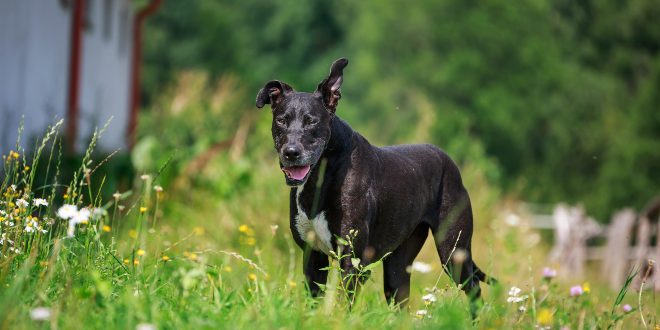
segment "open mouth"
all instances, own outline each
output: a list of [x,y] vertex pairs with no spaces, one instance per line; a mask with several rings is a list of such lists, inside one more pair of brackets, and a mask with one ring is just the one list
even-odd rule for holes
[[301,166],[282,167],[282,170],[285,174],[287,178],[288,179],[295,182],[302,182],[306,178],[310,171],[311,167],[310,165],[305,165]]

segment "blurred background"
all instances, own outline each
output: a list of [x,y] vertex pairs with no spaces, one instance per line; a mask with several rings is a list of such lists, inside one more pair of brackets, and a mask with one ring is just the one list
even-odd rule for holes
[[[159,173],[159,182],[207,222],[236,227],[241,221],[259,225],[254,212],[272,222],[286,224],[286,191],[272,147],[269,111],[254,108],[255,93],[270,79],[281,79],[300,91],[313,91],[335,58],[348,57],[339,115],[375,145],[430,142],[446,150],[463,169],[466,184],[476,200],[477,222],[486,227],[504,206],[517,205],[503,219],[516,226],[520,204],[531,214],[531,227],[553,229],[557,222],[557,203],[582,206],[579,216],[598,226],[609,223],[617,210],[631,208],[635,222],[651,208],[648,203],[660,190],[660,68],[660,2],[642,0],[620,1],[565,0],[509,1],[319,1],[267,1],[55,0],[47,1],[3,0],[0,6],[0,150],[3,154],[13,148],[23,118],[22,144],[29,149],[32,140],[57,119],[65,118],[66,149],[71,154],[82,153],[94,129],[109,123],[97,151],[99,158],[120,149],[108,171],[108,194],[129,187],[134,173]],[[245,211],[237,203],[255,192],[276,198],[263,210]],[[174,206],[164,206],[174,223],[195,215]],[[647,244],[655,245],[655,233]],[[657,215],[650,228],[656,228]]]

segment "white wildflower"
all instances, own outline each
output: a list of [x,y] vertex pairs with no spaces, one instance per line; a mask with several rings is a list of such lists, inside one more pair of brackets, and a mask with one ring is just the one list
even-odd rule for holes
[[30,311],[30,316],[32,320],[39,321],[44,321],[49,320],[51,316],[51,312],[50,308],[44,307],[36,307]]
[[519,296],[522,291],[520,288],[514,286],[508,291],[509,296],[507,299],[508,304],[509,303],[518,303],[522,302],[528,298],[528,295]]
[[421,319],[422,318],[426,317],[428,315],[428,311],[424,309],[422,310],[420,310],[416,311],[415,316]]
[[141,323],[136,326],[136,330],[157,330],[157,329],[156,325],[149,323]]
[[412,270],[413,271],[421,273],[428,273],[432,271],[432,267],[430,264],[422,262],[416,261],[414,261],[411,268]]
[[158,192],[162,192],[163,190],[162,186],[159,185],[155,185],[154,188],[155,191]]
[[91,211],[87,208],[82,208],[74,215],[70,218],[70,222],[73,222],[77,224],[79,223],[83,223],[83,224],[88,222],[91,215]]
[[57,212],[57,216],[61,218],[66,220],[71,218],[78,214],[78,210],[76,205],[65,204],[59,208]]
[[48,202],[44,199],[40,198],[35,198],[37,199],[33,199],[33,202],[35,206],[48,206]]
[[147,180],[151,178],[150,177],[148,174],[144,174],[139,177],[143,180]]
[[7,238],[7,234],[6,233],[2,233],[0,236],[0,245],[4,245],[5,240],[6,241],[11,244],[13,245],[14,243],[13,241]]
[[423,296],[422,299],[425,303],[426,305],[431,304],[437,301],[437,297],[434,294],[430,293]]
[[92,218],[97,219],[102,217],[106,215],[107,213],[107,211],[105,209],[101,208],[94,208],[92,211]]
[[25,228],[24,227],[25,232],[26,232],[30,233],[35,231],[35,230],[38,226],[38,224],[34,218],[28,218]]
[[517,214],[513,213],[508,213],[505,218],[505,221],[509,226],[516,227],[520,225],[521,221],[520,217]]
[[16,205],[20,207],[21,208],[27,208],[29,206],[29,202],[28,202],[24,199],[20,198],[16,200]]

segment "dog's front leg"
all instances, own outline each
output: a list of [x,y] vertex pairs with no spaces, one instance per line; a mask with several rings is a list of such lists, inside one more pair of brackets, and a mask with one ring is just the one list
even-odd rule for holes
[[320,285],[325,285],[327,281],[328,272],[327,268],[329,264],[328,256],[318,251],[313,250],[307,246],[304,256],[303,267],[307,285],[312,296],[315,297],[322,295],[322,291]]
[[371,271],[364,271],[363,267],[367,265],[370,261],[365,256],[365,250],[367,250],[368,234],[366,226],[360,226],[360,228],[351,230],[348,234],[343,236],[349,240],[349,244],[343,248],[342,254],[340,260],[340,264],[342,276],[342,282],[344,291],[349,304],[349,308],[352,308],[356,296],[361,286],[369,277]]

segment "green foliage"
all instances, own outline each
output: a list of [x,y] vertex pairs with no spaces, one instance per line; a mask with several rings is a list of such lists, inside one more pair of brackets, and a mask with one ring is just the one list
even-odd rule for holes
[[[483,170],[489,180],[532,201],[547,203],[562,201],[584,202],[589,212],[605,222],[613,210],[626,206],[640,207],[659,190],[660,119],[657,112],[660,81],[660,29],[654,21],[660,6],[652,1],[491,1],[418,1],[413,4],[403,1],[277,1],[195,1],[168,2],[149,23],[145,63],[148,103],[153,107],[162,91],[181,69],[202,69],[215,77],[229,74],[239,78],[239,84],[246,87],[240,103],[248,107],[263,82],[278,77],[300,90],[311,91],[327,72],[330,61],[340,56],[349,57],[339,114],[377,144],[431,142],[447,150],[460,164],[475,164]],[[236,111],[225,115],[239,117]]]

